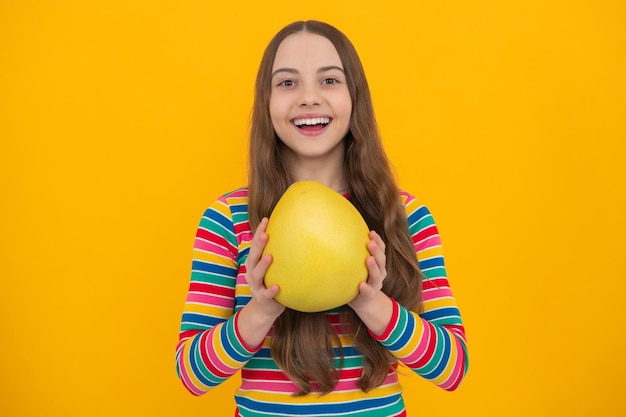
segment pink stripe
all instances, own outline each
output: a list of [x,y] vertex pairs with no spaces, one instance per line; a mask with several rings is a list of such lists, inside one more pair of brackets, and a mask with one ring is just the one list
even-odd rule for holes
[[192,383],[185,367],[183,357],[185,354],[187,349],[183,348],[183,349],[179,356],[179,370],[181,375],[181,379],[185,387],[193,394],[199,396],[205,392],[201,390]]
[[444,298],[452,298],[452,293],[449,287],[440,288],[432,289],[423,291],[423,301],[431,301]]
[[243,242],[248,242],[252,241],[253,237],[253,233],[251,232],[242,232],[237,236],[238,242],[239,243],[241,244]]
[[[415,363],[419,361],[425,353],[429,345],[430,339],[433,335],[430,325],[426,321],[426,324],[420,317],[416,317],[417,320],[422,320],[423,324],[422,328],[423,328],[422,332],[420,336],[420,340],[415,350],[405,357],[403,361],[406,365],[410,365]],[[413,337],[417,337],[414,334]]]
[[[258,390],[279,393],[290,393],[288,394],[299,392],[298,388],[290,381],[280,381],[254,380],[243,380],[241,387],[242,390]],[[349,380],[342,380],[337,383],[332,392],[349,391],[353,391],[361,389],[357,386],[358,379],[353,379]],[[381,386],[394,385],[398,379],[396,372],[387,376]]]
[[235,197],[233,198],[247,197],[248,193],[248,191],[247,187],[245,187],[238,190],[236,190],[228,194],[229,199],[230,198]]
[[446,390],[458,383],[459,376],[462,372],[463,368],[464,357],[462,349],[458,342],[456,344],[457,358],[450,376],[444,383],[440,384],[440,387]]
[[409,193],[403,190],[400,190],[400,195],[406,199],[406,201],[404,205],[407,206],[416,199],[415,198],[415,197]]
[[439,235],[434,235],[423,240],[415,243],[415,248],[417,252],[420,252],[427,249],[434,247],[438,247],[442,245],[441,240]]
[[299,392],[299,390],[291,381],[279,382],[270,381],[254,380],[243,380],[241,387],[242,390],[257,390],[274,392],[290,394]]
[[225,257],[229,259],[232,258],[231,252],[225,248],[202,239],[196,238],[195,241],[194,248],[197,249],[208,252],[212,252]]
[[237,370],[236,368],[232,368],[222,362],[217,355],[216,351],[219,349],[224,352],[222,347],[220,343],[220,332],[215,330],[220,327],[219,325],[212,328],[211,334],[209,338],[207,338],[207,342],[211,344],[211,346],[207,346],[206,351],[212,364],[214,368],[225,374],[234,374]]
[[203,304],[211,306],[215,306],[231,308],[234,306],[234,299],[230,298],[219,297],[206,294],[194,293],[189,293],[188,296],[187,301],[193,303]]
[[[357,384],[358,379],[354,379],[350,380],[342,380],[338,382],[333,391],[349,391],[360,390]],[[397,383],[398,378],[395,372],[387,376],[383,382],[380,387],[385,387],[383,386],[391,385]]]

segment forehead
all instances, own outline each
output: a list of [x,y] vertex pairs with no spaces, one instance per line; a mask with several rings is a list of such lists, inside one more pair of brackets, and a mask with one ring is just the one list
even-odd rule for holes
[[309,67],[316,69],[323,66],[337,66],[343,68],[338,52],[330,40],[323,36],[306,32],[298,32],[287,37],[282,41],[278,48],[274,61],[272,71],[281,68],[295,68],[297,69]]

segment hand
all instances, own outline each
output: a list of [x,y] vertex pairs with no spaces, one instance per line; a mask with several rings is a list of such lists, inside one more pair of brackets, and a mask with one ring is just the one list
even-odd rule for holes
[[261,255],[268,240],[268,236],[266,232],[268,222],[268,218],[263,218],[255,232],[246,262],[246,280],[252,293],[253,298],[250,303],[261,313],[274,318],[278,317],[285,309],[283,305],[277,302],[274,298],[279,291],[279,287],[275,284],[268,288],[264,285],[264,278],[267,270],[271,263],[272,259],[270,254]]
[[359,295],[347,304],[358,313],[358,309],[362,308],[380,296],[384,280],[387,276],[386,265],[385,244],[380,236],[374,230],[369,232],[370,241],[367,246],[370,255],[366,260],[366,264],[368,271],[368,276],[367,280],[359,285]]
[[390,297],[382,292],[383,283],[387,275],[386,266],[385,244],[379,235],[372,230],[369,235],[371,240],[368,244],[368,250],[371,256],[366,259],[366,263],[368,270],[368,277],[366,282],[362,282],[359,286],[359,295],[348,304],[356,313],[367,327],[372,333],[379,336],[383,334],[388,327],[393,313],[393,303]]

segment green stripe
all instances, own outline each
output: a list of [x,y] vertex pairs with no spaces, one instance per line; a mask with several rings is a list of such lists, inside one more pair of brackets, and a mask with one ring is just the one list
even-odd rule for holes
[[430,269],[424,270],[422,270],[422,272],[426,277],[430,279],[439,278],[446,278],[447,276],[445,267],[435,267]]
[[407,313],[406,309],[399,305],[398,304],[399,311],[399,315],[393,330],[385,342],[386,345],[390,345],[394,343],[401,337],[405,330],[407,323]]
[[236,278],[234,277],[223,276],[201,271],[193,271],[191,274],[191,281],[211,284],[221,286],[234,288],[236,283]]
[[258,358],[254,357],[248,361],[246,365],[246,369],[263,370],[279,370],[278,365],[270,358]]
[[435,225],[434,218],[429,214],[419,219],[418,221],[411,225],[409,229],[412,233],[413,234],[417,232],[430,226]]
[[251,357],[251,353],[244,347],[240,340],[237,336],[234,323],[235,320],[232,318],[226,322],[226,327],[228,342],[233,349],[240,355],[246,357]]
[[436,338],[436,348],[429,362],[424,367],[419,369],[418,372],[421,374],[425,374],[429,373],[438,366],[442,358],[443,352],[443,346],[444,344],[442,340],[446,336],[443,330],[435,326]]

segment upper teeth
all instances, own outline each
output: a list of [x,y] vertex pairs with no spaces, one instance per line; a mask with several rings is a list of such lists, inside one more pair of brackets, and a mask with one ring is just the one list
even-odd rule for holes
[[295,126],[310,125],[323,124],[327,124],[331,121],[329,117],[318,117],[317,118],[295,119],[294,122]]

